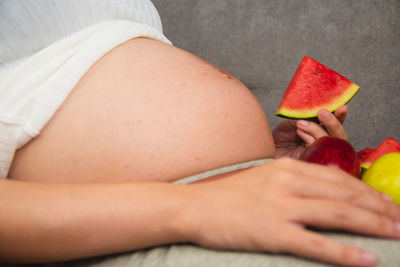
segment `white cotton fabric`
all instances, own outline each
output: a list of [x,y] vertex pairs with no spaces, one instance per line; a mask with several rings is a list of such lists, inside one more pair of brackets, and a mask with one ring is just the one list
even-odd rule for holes
[[128,40],[137,37],[148,37],[171,44],[163,34],[160,18],[153,4],[148,0],[67,0],[1,0],[0,5],[0,177],[6,178],[16,150],[24,145],[37,135],[43,127],[50,119],[82,77],[92,65],[111,49]]

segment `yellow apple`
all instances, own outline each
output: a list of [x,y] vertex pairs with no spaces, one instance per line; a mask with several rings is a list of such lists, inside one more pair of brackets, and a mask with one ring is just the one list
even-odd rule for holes
[[376,189],[381,192],[391,196],[396,204],[400,205],[400,153],[388,153],[375,161],[362,177],[362,181]]

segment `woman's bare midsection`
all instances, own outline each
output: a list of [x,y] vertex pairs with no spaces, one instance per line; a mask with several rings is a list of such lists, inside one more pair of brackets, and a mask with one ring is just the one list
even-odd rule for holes
[[171,181],[200,172],[240,162],[274,156],[274,145],[268,124],[263,111],[250,91],[240,82],[227,73],[191,54],[177,48],[149,39],[139,38],[127,42],[106,55],[89,70],[46,126],[42,130],[39,136],[17,151],[9,175],[13,179],[55,182],[83,182],[144,181]]

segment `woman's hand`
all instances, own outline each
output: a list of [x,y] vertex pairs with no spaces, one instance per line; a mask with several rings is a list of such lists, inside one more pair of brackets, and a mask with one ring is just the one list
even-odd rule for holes
[[287,253],[335,264],[357,266],[372,266],[377,261],[376,256],[362,249],[336,242],[316,232],[306,229],[306,225],[324,229],[338,229],[362,234],[393,238],[400,238],[400,208],[393,203],[391,199],[342,171],[338,169],[303,162],[287,158],[282,158],[262,166],[253,168],[225,179],[220,179],[212,182],[189,185],[186,205],[180,213],[188,241],[210,248]]
[[280,123],[273,131],[273,136],[276,147],[276,159],[285,156],[295,158],[299,158],[306,147],[311,144],[317,139],[323,136],[329,135],[347,140],[347,136],[342,125],[345,119],[348,110],[347,106],[341,106],[333,114],[325,109],[320,110],[318,114],[318,119],[325,128],[325,129],[320,125],[314,122],[303,120],[290,120],[288,119]]

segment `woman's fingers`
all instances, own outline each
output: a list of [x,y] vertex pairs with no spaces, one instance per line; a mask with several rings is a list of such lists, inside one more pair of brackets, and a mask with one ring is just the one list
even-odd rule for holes
[[325,109],[321,109],[318,114],[318,118],[321,123],[326,129],[326,130],[318,124],[314,122],[303,120],[298,120],[296,124],[297,128],[302,131],[298,131],[299,136],[304,140],[307,145],[311,144],[313,141],[311,142],[312,138],[315,140],[324,136],[329,135],[343,139],[347,140],[347,136],[344,129],[342,125],[346,117],[347,111],[348,110],[347,106],[341,106],[336,110],[334,114]]
[[[196,234],[192,242],[216,248],[224,248],[262,250],[274,252],[287,252],[304,257],[336,264],[356,266],[372,266],[377,258],[360,249],[335,242],[320,235],[304,229],[304,225],[314,226],[324,228],[345,230],[364,234],[395,238],[400,238],[400,231],[397,230],[400,219],[400,210],[396,209],[391,202],[383,199],[382,194],[364,184],[355,178],[338,169],[299,161],[287,158],[282,158],[261,166],[233,175],[228,179],[222,179],[213,182],[213,189],[206,184],[193,186],[194,194],[207,195],[205,199],[188,209],[194,214],[189,214],[189,220],[195,219],[196,223],[190,224]],[[206,216],[194,216],[205,212]],[[220,212],[228,209],[228,213]]]
[[316,140],[315,137],[314,137],[306,132],[300,129],[296,129],[298,130],[296,132],[299,137],[304,141],[307,146],[312,144]]
[[306,230],[295,225],[289,225],[285,230],[285,235],[283,236],[282,248],[283,252],[287,252],[295,255],[329,263],[350,266],[373,266],[377,261],[376,255],[361,249],[336,242],[329,239],[319,234]]
[[341,106],[337,109],[335,110],[334,114],[340,122],[342,125],[344,122],[347,114],[348,108],[346,105],[342,105],[344,106]]
[[347,111],[347,107],[343,106],[343,109],[341,106],[341,110],[337,111],[337,113],[339,117],[337,117],[326,109],[321,109],[318,113],[318,118],[322,125],[324,125],[329,135],[339,138],[347,140],[347,136],[345,131],[342,125],[341,120],[345,121],[344,120]]
[[287,158],[283,158],[269,164],[279,165],[277,167],[287,172],[283,177],[287,177],[285,181],[281,178],[279,181],[284,181],[285,185],[294,195],[302,197],[331,199],[349,203],[389,216],[392,218],[400,220],[400,207],[396,205],[381,193],[358,179],[337,168],[314,164]]
[[300,199],[291,206],[292,211],[290,216],[291,220],[297,223],[313,226],[326,229],[339,229],[357,233],[384,237],[389,238],[395,238],[400,239],[400,225],[399,221],[378,213],[342,202],[327,200],[304,199]]
[[297,179],[298,181],[291,189],[292,193],[297,196],[304,198],[320,199],[338,201],[356,206],[362,208],[367,209],[371,211],[388,217],[394,220],[400,220],[400,207],[399,207],[391,201],[385,199],[382,194],[372,188],[367,188],[355,186],[351,183],[337,183],[320,179],[313,179],[306,177],[307,178]]
[[312,144],[308,142],[312,139],[310,138],[303,139],[303,137],[306,134],[311,137],[312,137],[314,141],[317,139],[328,135],[328,134],[321,126],[316,123],[310,121],[302,120],[298,120],[296,124],[297,128],[301,130],[301,131],[305,133],[303,135],[300,131],[300,136],[307,145]]

